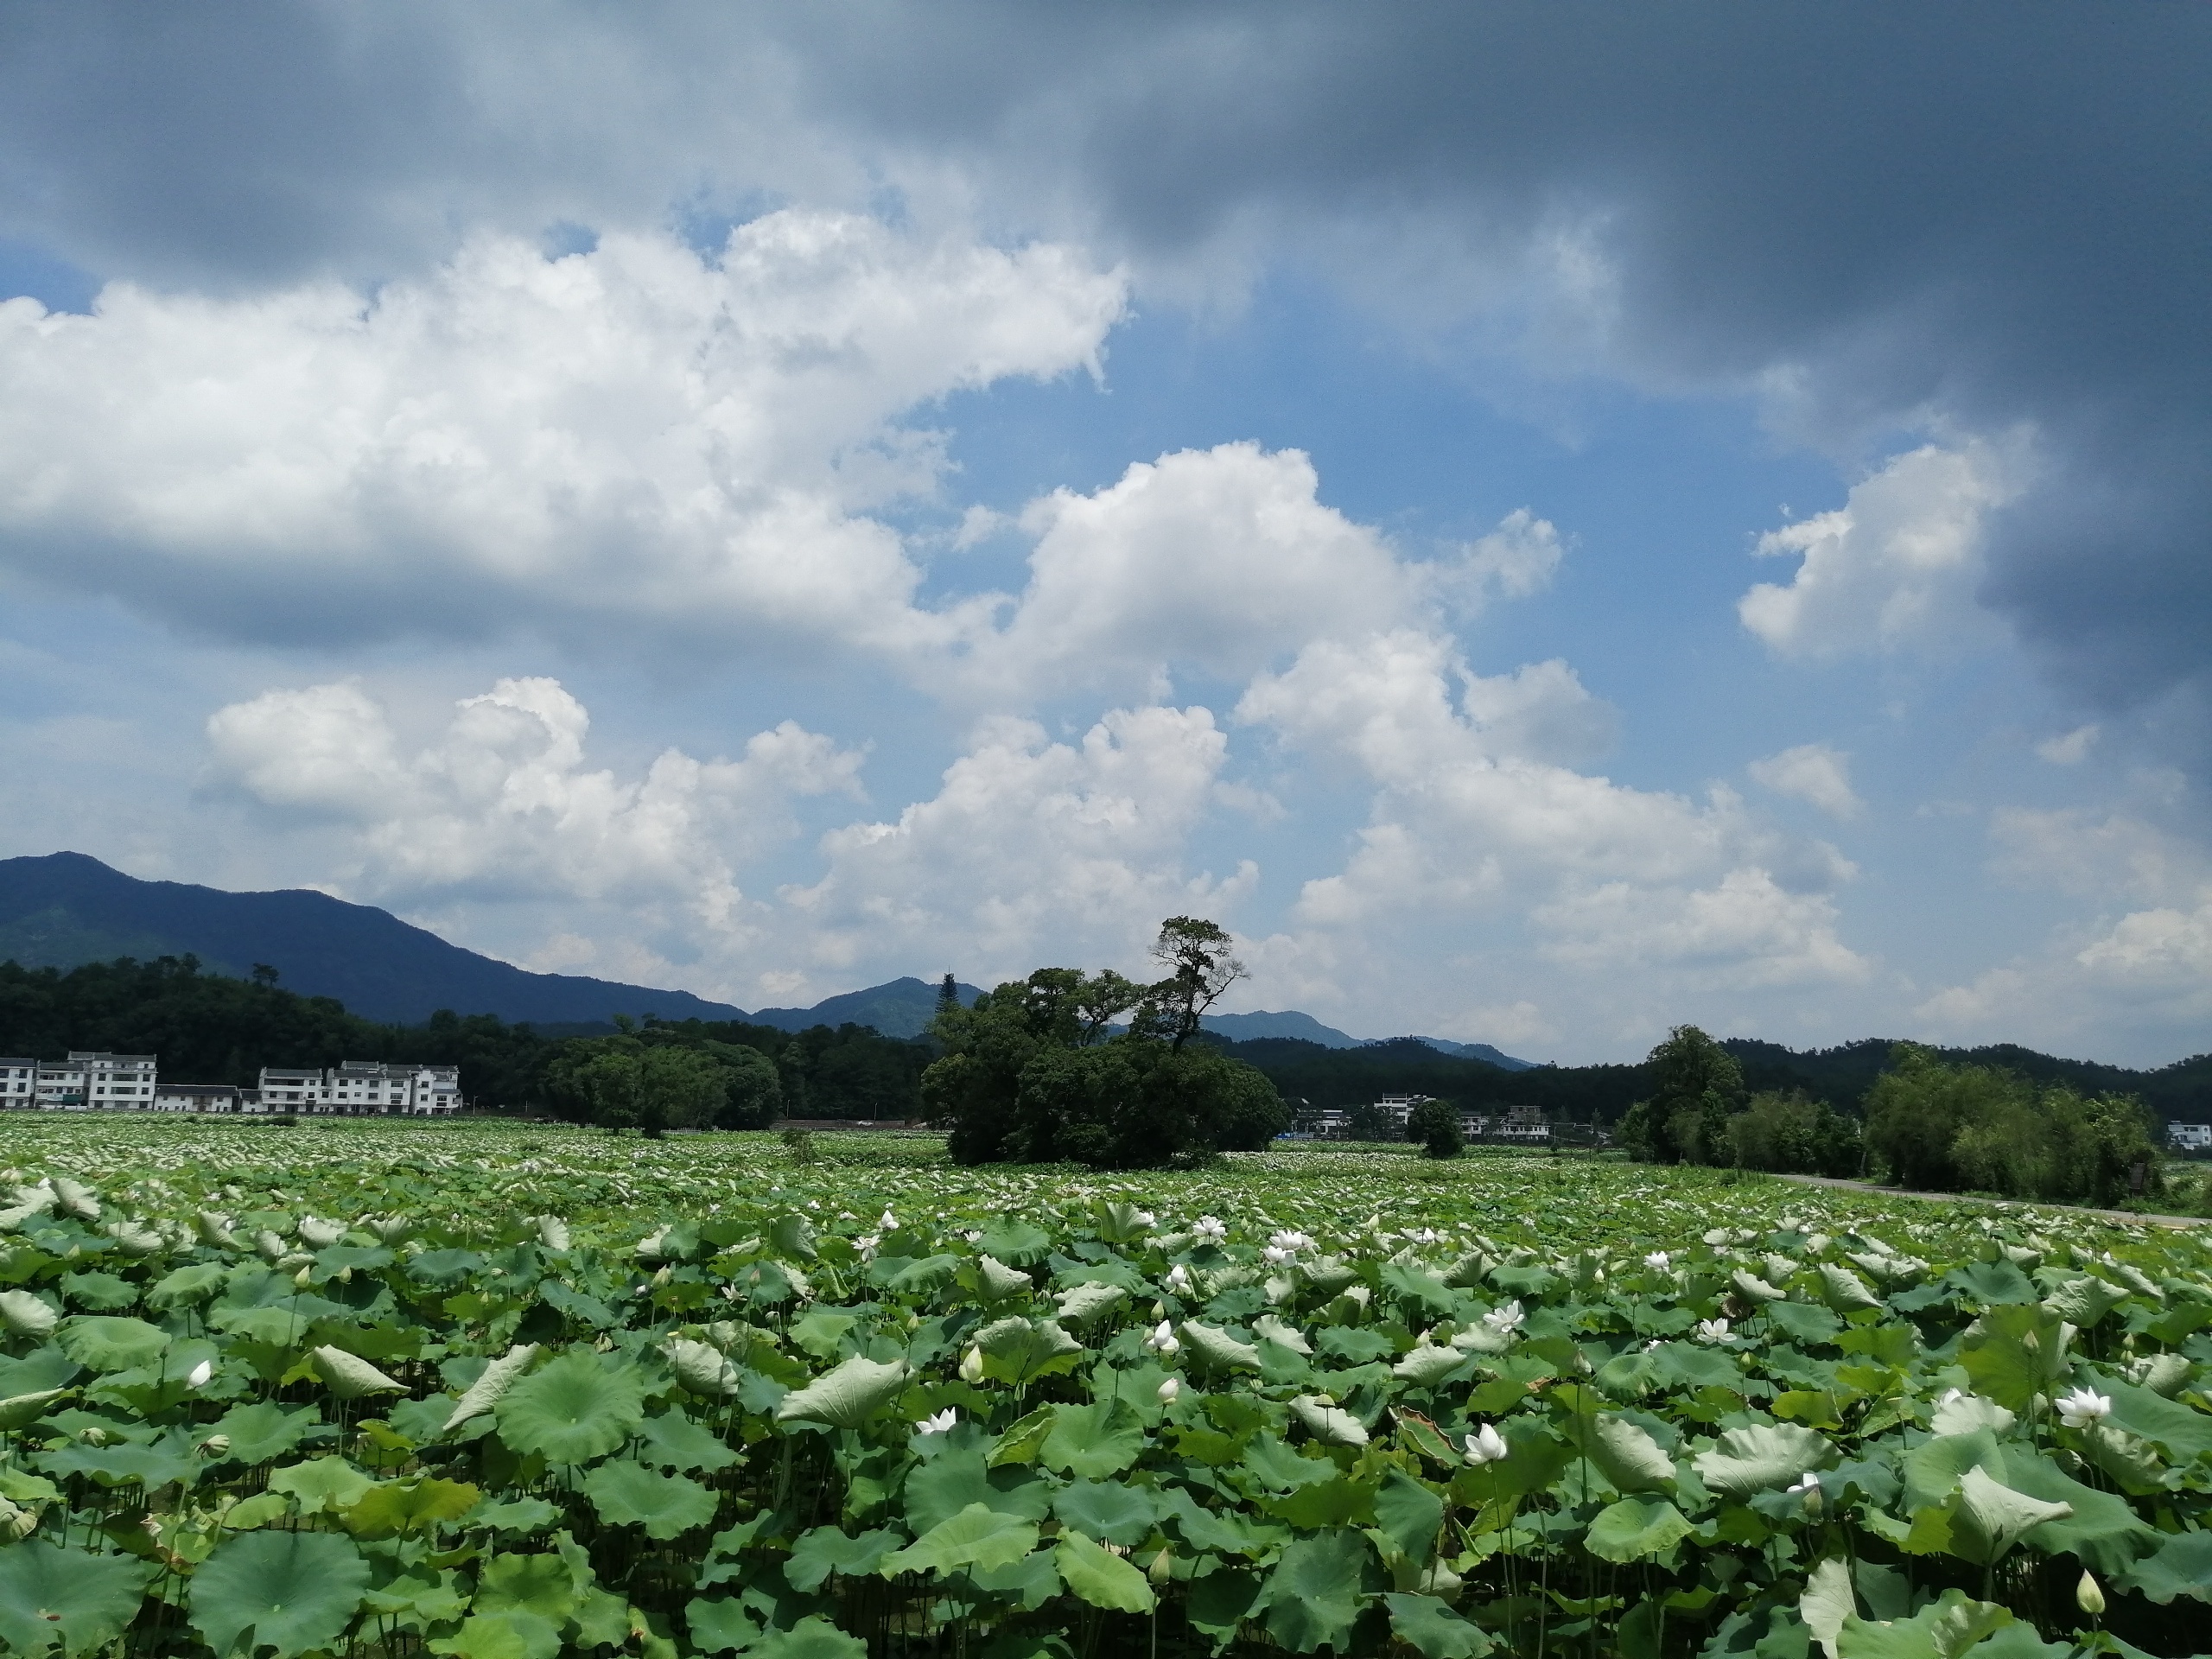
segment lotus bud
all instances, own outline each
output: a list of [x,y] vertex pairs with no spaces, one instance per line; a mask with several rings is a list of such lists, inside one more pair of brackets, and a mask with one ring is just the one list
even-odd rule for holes
[[293,1281],[296,1287],[304,1290],[312,1285],[312,1267],[302,1265],[295,1274]]
[[219,1459],[227,1455],[231,1450],[232,1441],[230,1436],[217,1434],[209,1436],[199,1443],[199,1449],[212,1458]]
[[351,1284],[353,1278],[353,1269],[350,1265],[341,1268],[337,1276],[338,1281],[342,1284]]
[[2106,1599],[2096,1580],[2089,1571],[2085,1570],[2077,1584],[2075,1596],[2076,1605],[2084,1615],[2094,1619],[2101,1618],[2106,1610]]
[[213,1369],[211,1360],[202,1360],[192,1369],[186,1379],[187,1388],[195,1390],[204,1388],[212,1379]]
[[10,1543],[21,1541],[29,1536],[38,1528],[40,1518],[38,1510],[19,1506],[7,1499],[0,1498],[0,1539]]
[[1156,1300],[1150,1311],[1150,1317],[1155,1320],[1163,1320],[1168,1316],[1163,1301]]
[[959,1367],[959,1376],[971,1385],[982,1383],[984,1376],[983,1362],[980,1349],[971,1346],[963,1358]]
[[82,1443],[97,1447],[103,1447],[109,1444],[111,1438],[106,1430],[97,1424],[85,1426],[79,1432],[79,1439]]
[[666,1286],[672,1279],[672,1269],[667,1266],[662,1266],[652,1276],[651,1282],[655,1288]]
[[1157,1397],[1163,1405],[1173,1405],[1179,1396],[1180,1386],[1179,1379],[1170,1376],[1160,1383],[1157,1391]]
[[1163,1546],[1147,1567],[1147,1577],[1155,1586],[1165,1586],[1173,1580],[1173,1562],[1169,1549]]

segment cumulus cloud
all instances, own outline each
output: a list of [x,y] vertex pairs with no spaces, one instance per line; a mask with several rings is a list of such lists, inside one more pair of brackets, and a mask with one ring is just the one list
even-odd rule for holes
[[2101,733],[2101,727],[2094,722],[2080,726],[2067,733],[2042,741],[2035,746],[2037,756],[2051,765],[2065,766],[2077,766],[2087,759]]
[[1759,985],[1861,980],[1869,965],[1840,941],[1831,890],[1854,873],[1831,849],[1787,842],[1758,827],[1729,791],[1717,790],[1701,807],[1678,795],[1637,790],[1560,765],[1527,735],[1576,725],[1590,699],[1572,674],[1555,664],[1513,677],[1525,701],[1520,721],[1486,724],[1482,713],[1497,683],[1467,675],[1443,639],[1401,631],[1352,645],[1310,645],[1287,671],[1257,677],[1237,708],[1239,720],[1268,727],[1284,741],[1353,762],[1376,787],[1370,818],[1342,872],[1306,883],[1295,914],[1307,928],[1389,936],[1416,927],[1426,947],[1450,957],[1457,927],[1506,921],[1525,925],[1535,950],[1584,976],[1585,993],[1604,975],[1649,963],[1681,969],[1684,984]]
[[922,571],[873,509],[932,492],[945,465],[940,440],[901,419],[919,404],[963,387],[1099,367],[1102,342],[1124,307],[1124,280],[1054,245],[1003,251],[961,238],[927,240],[853,215],[785,210],[739,226],[713,258],[657,233],[607,236],[591,251],[550,258],[520,239],[482,235],[435,271],[363,293],[317,283],[227,302],[111,284],[93,315],[50,315],[28,299],[0,304],[0,560],[236,637],[283,640],[489,631],[522,622],[579,640],[642,631],[658,645],[856,649],[897,659],[940,649],[985,615],[915,607]]
[[1848,775],[1849,755],[1821,743],[1796,746],[1751,763],[1748,769],[1755,781],[1780,794],[1804,801],[1840,819],[1856,817],[1865,806],[1851,786]]
[[1163,916],[1195,911],[1228,920],[1258,875],[1250,861],[1217,874],[1185,867],[1185,842],[1211,809],[1228,744],[1208,709],[1153,707],[1110,711],[1074,743],[1053,742],[1034,721],[1001,718],[987,721],[944,776],[936,797],[908,806],[893,820],[854,823],[823,838],[823,878],[779,895],[791,914],[791,947],[817,969],[939,951],[954,940],[978,972],[1018,976],[1041,963],[1136,965]]
[[1850,490],[1847,505],[1762,535],[1755,550],[1763,556],[1802,556],[1791,582],[1754,585],[1738,603],[1742,624],[1779,655],[1818,658],[1907,648],[1951,650],[1980,629],[1974,593],[1983,576],[1984,519],[2018,493],[2009,474],[2020,465],[1986,444],[1948,449],[1932,444],[1893,458]]
[[1472,543],[1432,562],[1406,558],[1373,528],[1356,523],[1319,500],[1319,480],[1310,459],[1300,450],[1268,451],[1249,442],[1171,454],[1129,467],[1116,482],[1088,495],[1063,489],[1029,504],[1020,524],[1034,538],[1027,582],[1001,632],[976,643],[964,676],[970,685],[1004,691],[1043,684],[1128,687],[1165,696],[1173,670],[1190,670],[1236,683],[1314,639],[1349,639],[1418,621],[1440,607],[1465,612],[1494,597],[1522,597],[1548,582],[1564,552],[1556,528],[1523,507]]
[[418,902],[456,897],[627,901],[666,906],[697,930],[726,932],[742,925],[736,865],[793,830],[788,804],[795,798],[857,791],[861,756],[789,721],[751,738],[740,759],[702,761],[670,748],[633,781],[586,766],[587,711],[556,680],[515,677],[459,703],[449,727],[435,743],[408,753],[382,704],[357,683],[276,690],[218,710],[207,723],[215,773],[264,806],[319,816],[352,832],[351,886],[365,896]]

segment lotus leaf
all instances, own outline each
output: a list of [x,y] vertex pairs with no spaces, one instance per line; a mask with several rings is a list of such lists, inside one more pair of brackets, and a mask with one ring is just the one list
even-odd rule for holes
[[1158,1508],[1151,1495],[1143,1487],[1077,1478],[1053,1497],[1052,1514],[1066,1526],[1090,1539],[1127,1547],[1141,1542],[1157,1523]]
[[334,1346],[324,1345],[313,1350],[308,1360],[315,1372],[334,1396],[340,1400],[354,1400],[374,1393],[405,1393],[405,1387],[366,1360]]
[[0,1637],[10,1652],[29,1658],[58,1649],[65,1659],[105,1649],[114,1643],[134,1620],[147,1587],[157,1570],[153,1563],[113,1554],[87,1554],[41,1538],[17,1543],[0,1552]]
[[512,1345],[505,1355],[492,1361],[464,1390],[444,1421],[443,1430],[448,1432],[476,1416],[493,1409],[518,1378],[526,1371],[539,1351],[535,1343]]
[[1046,1467],[1084,1478],[1098,1479],[1116,1473],[1134,1464],[1144,1447],[1142,1420],[1127,1402],[1115,1400],[1057,1408],[1051,1427],[1040,1446],[1039,1459]]
[[866,1643],[838,1629],[832,1622],[818,1615],[809,1615],[786,1630],[773,1631],[747,1654],[747,1659],[868,1659]]
[[637,1462],[618,1459],[600,1463],[583,1478],[582,1488],[601,1521],[611,1526],[638,1525],[652,1538],[668,1541],[713,1520],[716,1506],[715,1493],[686,1476],[657,1472]]
[[1222,1329],[1190,1319],[1179,1327],[1180,1338],[1205,1366],[1218,1370],[1259,1370],[1261,1361],[1256,1349],[1251,1344],[1238,1341]]
[[1357,1446],[1366,1445],[1370,1435],[1359,1420],[1326,1399],[1307,1395],[1296,1395],[1287,1402],[1291,1413],[1308,1432],[1324,1445]]
[[1461,1617],[1436,1595],[1392,1592],[1384,1596],[1393,1633],[1427,1659],[1481,1659],[1497,1645],[1481,1627]]
[[1054,1562],[1069,1591],[1087,1603],[1107,1609],[1132,1613],[1147,1612],[1156,1605],[1156,1597],[1143,1574],[1125,1560],[1112,1554],[1079,1532],[1063,1532],[1053,1548]]
[[1592,1554],[1621,1564],[1661,1554],[1690,1535],[1693,1529],[1672,1503],[1658,1497],[1634,1497],[1621,1499],[1601,1510],[1592,1522],[1584,1543]]
[[1341,1529],[1296,1541],[1284,1549],[1253,1605],[1252,1612],[1263,1614],[1268,1632],[1292,1652],[1310,1653],[1323,1646],[1345,1651],[1352,1626],[1360,1611],[1366,1575],[1373,1565],[1372,1553],[1363,1535],[1355,1530]]
[[876,1362],[855,1355],[804,1388],[785,1395],[775,1409],[776,1421],[817,1421],[837,1428],[854,1428],[894,1401],[904,1389],[911,1369],[905,1361]]
[[149,1366],[157,1362],[172,1340],[168,1332],[135,1318],[108,1316],[79,1316],[68,1319],[60,1328],[59,1341],[63,1351],[78,1363],[95,1371],[111,1372]]
[[550,1464],[586,1464],[617,1449],[635,1433],[644,1419],[643,1394],[633,1368],[607,1369],[591,1351],[571,1350],[511,1385],[493,1408],[500,1439],[518,1452],[543,1454]]
[[906,1572],[946,1573],[965,1567],[1007,1567],[1028,1554],[1038,1543],[1039,1530],[1034,1522],[978,1504],[971,1504],[930,1529],[912,1544],[883,1557],[877,1570],[887,1579]]
[[1833,1446],[1818,1433],[1794,1425],[1782,1424],[1725,1430],[1713,1448],[1698,1454],[1694,1465],[1707,1487],[1723,1497],[1739,1499],[1761,1491],[1772,1490],[1793,1484],[1802,1473],[1828,1467],[1837,1460]]
[[1850,1616],[1843,1621],[1835,1641],[1839,1659],[1953,1659],[2012,1621],[2013,1615],[2001,1605],[1974,1600],[1953,1588],[1910,1618],[1879,1623]]
[[1084,1348],[1053,1319],[1009,1316],[988,1325],[975,1336],[975,1345],[982,1357],[984,1374],[994,1380],[1019,1386],[1044,1376],[1070,1370]]
[[1078,1284],[1058,1294],[1058,1311],[1054,1316],[1057,1320],[1087,1325],[1126,1300],[1128,1293],[1118,1286],[1094,1281]]
[[224,1541],[194,1573],[190,1586],[189,1618],[217,1655],[227,1655],[251,1630],[252,1651],[272,1647],[280,1659],[339,1644],[372,1580],[370,1566],[349,1540],[327,1532],[274,1531],[238,1535]]
[[899,1533],[886,1529],[869,1530],[851,1537],[835,1527],[815,1528],[795,1541],[785,1570],[785,1580],[797,1590],[810,1592],[818,1589],[833,1573],[857,1577],[874,1574],[884,1559],[906,1542]]

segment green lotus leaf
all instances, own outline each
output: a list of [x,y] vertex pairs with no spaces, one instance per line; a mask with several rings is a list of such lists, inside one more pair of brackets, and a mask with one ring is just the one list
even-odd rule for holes
[[229,1270],[219,1263],[198,1262],[175,1268],[147,1290],[144,1297],[149,1306],[160,1309],[169,1309],[190,1306],[203,1301],[221,1287]]
[[2038,1393],[2069,1374],[2072,1363],[2068,1352],[2075,1327],[2032,1302],[1992,1307],[1970,1326],[1960,1340],[1959,1360],[1972,1380],[1975,1390],[2021,1415],[2028,1412]]
[[672,1411],[646,1419],[639,1432],[640,1446],[635,1454],[641,1463],[686,1473],[697,1471],[716,1473],[739,1461],[739,1455],[716,1434],[680,1413]]
[[1395,1363],[1392,1369],[1392,1375],[1421,1389],[1433,1389],[1469,1362],[1469,1355],[1452,1346],[1440,1346],[1422,1341]]
[[1087,1479],[1096,1479],[1117,1473],[1134,1464],[1143,1450],[1145,1437],[1141,1417],[1128,1402],[1117,1400],[1058,1408],[1039,1455],[1046,1467]]
[[68,1357],[88,1369],[104,1373],[148,1367],[156,1363],[171,1342],[169,1335],[161,1328],[134,1318],[110,1316],[76,1316],[63,1322],[59,1330],[59,1344]]
[[1118,1286],[1092,1280],[1057,1293],[1058,1308],[1053,1319],[1082,1325],[1088,1324],[1126,1300],[1128,1291]]
[[1127,1547],[1136,1545],[1150,1534],[1159,1517],[1158,1507],[1145,1488],[1117,1483],[1076,1479],[1054,1496],[1052,1512],[1064,1525],[1091,1539]]
[[1007,1266],[985,1254],[975,1264],[976,1278],[982,1298],[988,1301],[998,1301],[1033,1294],[1035,1283],[1026,1271]]
[[104,1649],[115,1643],[135,1619],[156,1567],[132,1557],[68,1549],[45,1538],[35,1538],[0,1549],[0,1638],[9,1652],[30,1659],[58,1649],[65,1659]]
[[1773,1303],[1785,1300],[1787,1293],[1776,1287],[1765,1280],[1742,1268],[1738,1268],[1732,1273],[1732,1281],[1736,1290],[1747,1300],[1756,1304]]
[[375,1484],[374,1479],[343,1458],[326,1456],[278,1469],[269,1477],[269,1490],[294,1496],[304,1512],[346,1510],[362,1499]]
[[2168,1399],[2144,1386],[2101,1378],[2094,1386],[2113,1401],[2110,1424],[2156,1444],[2177,1462],[2185,1464],[2212,1452],[2212,1414]]
[[609,1371],[589,1350],[571,1350],[511,1385],[493,1408],[501,1440],[519,1453],[539,1453],[556,1465],[585,1464],[616,1450],[637,1431],[644,1418],[643,1393],[634,1368],[627,1365]]
[[550,1215],[537,1217],[534,1222],[541,1245],[549,1251],[566,1251],[571,1248],[571,1235],[569,1226],[564,1219]]
[[784,1574],[792,1587],[806,1593],[817,1590],[833,1573],[850,1577],[874,1575],[884,1559],[906,1541],[899,1533],[886,1529],[869,1530],[851,1537],[835,1527],[822,1527],[805,1533],[794,1542]]
[[1033,1521],[1041,1521],[1048,1510],[1052,1486],[1026,1468],[989,1468],[979,1446],[949,1446],[908,1473],[904,1483],[905,1524],[922,1533],[973,1503]]
[[1256,1347],[1236,1339],[1224,1330],[1190,1319],[1180,1325],[1179,1334],[1193,1355],[1209,1368],[1224,1371],[1240,1369],[1257,1370],[1261,1364]]
[[308,1357],[311,1368],[334,1397],[346,1402],[377,1393],[406,1393],[405,1387],[364,1358],[334,1346],[325,1345],[315,1349]]
[[1881,1300],[1866,1284],[1847,1268],[1834,1262],[1821,1262],[1818,1268],[1823,1288],[1823,1297],[1829,1307],[1840,1314],[1847,1314],[1855,1310],[1882,1306]]
[[1363,1535],[1352,1529],[1341,1529],[1297,1540],[1284,1548],[1252,1605],[1253,1613],[1263,1613],[1269,1635],[1293,1652],[1309,1653],[1325,1645],[1341,1653],[1348,1650],[1351,1628],[1361,1611],[1365,1577],[1374,1564],[1373,1552]]
[[443,1430],[448,1432],[477,1415],[491,1411],[517,1380],[525,1373],[539,1351],[536,1344],[512,1345],[505,1355],[493,1360],[461,1395],[445,1420]]
[[370,1566],[350,1540],[327,1532],[279,1530],[237,1535],[226,1539],[195,1572],[190,1582],[189,1620],[217,1655],[228,1655],[250,1630],[251,1654],[272,1647],[279,1659],[339,1645],[372,1580]]
[[700,1597],[687,1603],[684,1617],[692,1647],[700,1653],[711,1654],[747,1648],[760,1637],[760,1628],[747,1615],[741,1600],[735,1597]]
[[1417,1565],[1427,1563],[1433,1556],[1445,1513],[1444,1501],[1427,1485],[1399,1468],[1386,1467],[1374,1503],[1377,1526],[1405,1558]]
[[1694,1461],[1697,1473],[1709,1489],[1724,1497],[1741,1499],[1758,1491],[1777,1489],[1795,1483],[1802,1474],[1830,1467],[1837,1459],[1833,1446],[1820,1433],[1796,1425],[1761,1425],[1723,1432],[1713,1448],[1700,1453]]
[[1146,1613],[1156,1606],[1156,1598],[1144,1574],[1131,1564],[1078,1532],[1063,1532],[1053,1548],[1054,1563],[1066,1588],[1079,1599],[1096,1606],[1130,1613]]
[[14,1432],[28,1426],[44,1414],[59,1402],[76,1393],[74,1389],[57,1388],[9,1396],[0,1400],[0,1432]]
[[1273,1342],[1300,1356],[1311,1357],[1314,1351],[1311,1344],[1302,1333],[1272,1313],[1262,1313],[1253,1320],[1252,1327],[1257,1338]]
[[778,1422],[815,1421],[839,1428],[856,1428],[872,1414],[889,1406],[905,1389],[911,1369],[904,1360],[876,1362],[855,1355],[804,1388],[786,1394],[776,1407],[775,1418]]
[[482,1494],[477,1485],[430,1477],[383,1483],[369,1491],[344,1513],[345,1525],[358,1537],[386,1537],[429,1529],[459,1520],[476,1508]]
[[149,1444],[123,1443],[103,1446],[79,1443],[40,1454],[39,1465],[54,1474],[85,1474],[106,1488],[137,1484],[149,1493],[173,1483],[192,1484],[197,1478],[200,1467],[191,1431],[173,1427]]
[[1658,1555],[1689,1535],[1694,1529],[1673,1503],[1662,1498],[1630,1496],[1607,1506],[1592,1521],[1584,1544],[1592,1554],[1618,1564]]
[[1998,1561],[2028,1532],[2046,1523],[2067,1519],[2074,1514],[2070,1503],[2042,1501],[1999,1482],[1980,1468],[1974,1468],[1963,1474],[1949,1512],[1949,1552],[1977,1565],[1987,1567]]
[[1046,1375],[1071,1370],[1084,1349],[1055,1319],[1008,1316],[984,1327],[973,1339],[982,1357],[985,1376],[1007,1383],[1022,1385]]
[[1287,1402],[1290,1412],[1308,1432],[1325,1445],[1357,1446],[1367,1445],[1370,1434],[1358,1419],[1328,1400],[1311,1395],[1299,1395]]
[[987,1465],[991,1467],[1027,1465],[1036,1461],[1054,1424],[1058,1408],[1047,1405],[1023,1416],[1000,1435],[987,1455]]
[[2195,1371],[2194,1363],[2185,1355],[2175,1352],[2164,1352],[2146,1357],[2130,1368],[2130,1375],[2141,1388],[2163,1397],[2172,1398],[2187,1384]]
[[1359,1281],[1359,1271],[1352,1264],[1340,1257],[1319,1257],[1305,1263],[1299,1268],[1299,1277],[1303,1280],[1310,1294],[1322,1301],[1335,1298]]
[[1674,1462],[1647,1430],[1624,1418],[1607,1413],[1579,1421],[1580,1446],[1607,1479],[1625,1493],[1643,1491],[1674,1484],[1677,1475]]
[[2157,1552],[2133,1564],[2118,1581],[2124,1587],[2135,1590],[2162,1606],[2182,1596],[2212,1604],[2212,1529],[2169,1535]]
[[1828,1659],[1836,1659],[1838,1637],[1845,1620],[1857,1617],[1857,1605],[1848,1564],[1840,1558],[1832,1557],[1823,1560],[1808,1573],[1806,1586],[1797,1605],[1800,1619]]
[[2116,1575],[2129,1570],[2137,1557],[2158,1547],[2164,1535],[2142,1520],[2124,1497],[2083,1484],[2060,1471],[2050,1459],[2014,1441],[2005,1446],[2000,1467],[1989,1470],[2007,1485],[2033,1498],[2070,1508],[2070,1516],[2042,1523],[2028,1533],[2025,1542],[2048,1554],[2071,1554],[2097,1573]]
[[907,1572],[947,1573],[966,1567],[987,1568],[1013,1565],[1037,1547],[1039,1529],[1033,1522],[975,1503],[932,1528],[912,1543],[884,1557],[876,1570],[886,1579]]
[[748,1652],[746,1659],[868,1659],[867,1643],[837,1628],[831,1621],[818,1615],[809,1615],[786,1630],[771,1632],[760,1645]]
[[54,1195],[54,1207],[59,1212],[83,1221],[95,1223],[100,1219],[102,1211],[100,1204],[91,1191],[72,1178],[64,1175],[54,1177],[50,1184]]
[[471,1612],[454,1635],[432,1639],[427,1645],[431,1652],[452,1655],[457,1659],[557,1659],[564,1646],[559,1624],[526,1611]]
[[715,1495],[706,1487],[683,1475],[657,1472],[631,1460],[612,1460],[598,1465],[583,1478],[582,1488],[602,1522],[611,1525],[638,1525],[653,1539],[667,1541],[712,1521],[718,1503]]
[[779,1217],[769,1225],[766,1234],[769,1243],[779,1254],[806,1262],[818,1260],[816,1233],[811,1223],[803,1213],[792,1212]]
[[682,1338],[671,1338],[664,1345],[664,1351],[680,1383],[690,1392],[711,1398],[725,1398],[735,1395],[742,1381],[741,1369],[712,1344]]
[[1938,1438],[1971,1433],[1984,1427],[2001,1435],[2010,1431],[2017,1421],[2014,1414],[1995,1402],[1979,1395],[1963,1395],[1938,1405],[1930,1424],[1931,1434]]
[[2126,1300],[2130,1293],[2094,1275],[2084,1275],[2063,1282],[2040,1304],[2050,1313],[2082,1330],[2091,1329],[2115,1307]]
[[473,1606],[480,1612],[515,1612],[530,1614],[559,1624],[575,1611],[583,1586],[578,1583],[578,1573],[564,1553],[499,1554],[481,1564]]
[[1389,1613],[1392,1632],[1427,1659],[1480,1659],[1497,1645],[1483,1628],[1459,1616],[1443,1600],[1433,1595],[1390,1592],[1382,1598]]
[[1973,1600],[1958,1589],[1950,1589],[1911,1618],[1878,1623],[1851,1616],[1843,1621],[1836,1637],[1837,1659],[1955,1659],[1993,1633],[2013,1623],[2013,1615],[2001,1605]]
[[202,1440],[217,1435],[227,1442],[226,1460],[249,1465],[268,1461],[292,1450],[322,1421],[315,1407],[285,1408],[272,1402],[262,1402],[235,1406],[200,1434]]

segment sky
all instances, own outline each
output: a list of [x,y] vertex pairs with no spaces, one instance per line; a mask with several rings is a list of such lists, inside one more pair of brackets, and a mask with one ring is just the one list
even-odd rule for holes
[[1162,918],[1199,914],[1232,930],[1250,973],[1224,1007],[1303,1010],[1363,1037],[1420,1032],[1566,1063],[1638,1058],[1676,1023],[1805,1046],[1899,1036],[2155,1065],[2212,1047],[2212,10],[2190,7],[1136,4],[569,5],[14,8],[0,29],[0,856],[79,849],[143,878],[331,891],[523,966],[683,988],[744,1007],[800,1004],[908,973],[989,984],[1046,964],[1138,970]]

